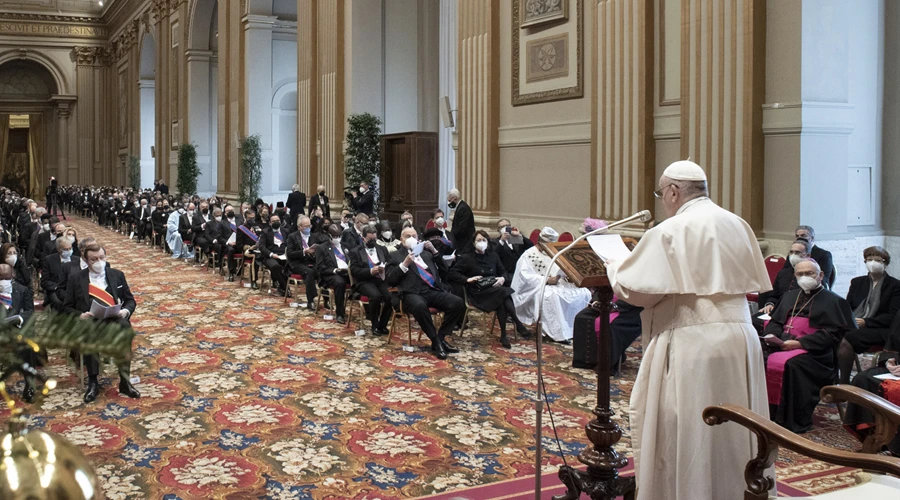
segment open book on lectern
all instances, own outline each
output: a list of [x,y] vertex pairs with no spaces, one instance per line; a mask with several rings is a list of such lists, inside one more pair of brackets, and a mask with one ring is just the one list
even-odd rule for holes
[[631,252],[625,244],[621,236],[617,234],[601,234],[599,235],[589,236],[587,240],[592,250],[603,260],[604,264],[610,261],[623,261]]

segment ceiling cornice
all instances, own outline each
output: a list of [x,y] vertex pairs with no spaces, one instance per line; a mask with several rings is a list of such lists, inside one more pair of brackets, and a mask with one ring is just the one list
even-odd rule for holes
[[102,18],[86,16],[53,14],[33,13],[7,12],[1,12],[0,19],[4,20],[19,21],[44,22],[61,23],[76,23],[102,25],[106,24]]

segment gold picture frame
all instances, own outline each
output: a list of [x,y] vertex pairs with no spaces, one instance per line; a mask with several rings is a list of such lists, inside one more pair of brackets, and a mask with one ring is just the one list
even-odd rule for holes
[[514,0],[519,8],[519,29],[535,26],[556,21],[564,20],[568,19],[568,0]]
[[[512,1],[512,85],[511,100],[513,106],[518,106],[584,97],[583,52],[583,0],[563,0],[567,6],[567,12],[574,11],[573,15],[564,22],[542,30],[524,29],[521,25],[523,0]],[[548,62],[548,57],[554,60]]]

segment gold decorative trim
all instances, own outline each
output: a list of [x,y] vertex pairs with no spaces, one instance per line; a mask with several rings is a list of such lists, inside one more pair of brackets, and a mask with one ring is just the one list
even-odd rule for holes
[[583,74],[584,70],[583,51],[583,0],[577,0],[576,15],[576,53],[575,57],[576,69],[576,86],[524,94],[520,94],[520,79],[519,75],[520,63],[520,52],[519,48],[520,32],[520,23],[519,0],[512,1],[512,51],[512,105],[517,106],[547,102],[580,98],[584,97],[584,79]]
[[0,20],[35,22],[66,23],[72,23],[95,24],[105,26],[106,24],[101,18],[74,16],[54,15],[7,12],[0,14]]

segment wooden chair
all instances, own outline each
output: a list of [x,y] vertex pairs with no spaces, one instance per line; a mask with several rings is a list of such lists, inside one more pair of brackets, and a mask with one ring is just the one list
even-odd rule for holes
[[534,229],[530,234],[529,238],[532,243],[536,245],[538,243],[540,234],[540,229]]
[[571,232],[565,232],[561,234],[560,235],[558,241],[561,242],[570,242],[574,241],[574,238]]
[[352,275],[352,273],[348,272],[349,282],[348,295],[347,314],[348,320],[353,317],[353,306],[358,304],[359,314],[359,319],[358,323],[359,329],[364,329],[365,313],[365,308],[369,303],[369,297],[361,294],[355,291],[355,281]]
[[302,275],[298,274],[289,274],[287,281],[287,285],[285,291],[284,299],[284,303],[287,304],[289,299],[288,292],[293,285],[294,288],[293,294],[296,298],[300,296],[300,285],[306,286],[304,281]]
[[810,441],[787,430],[765,418],[745,408],[730,404],[706,407],[702,414],[704,421],[711,426],[731,421],[748,429],[756,435],[758,450],[755,458],[749,461],[744,472],[747,487],[744,494],[744,500],[770,500],[769,494],[776,484],[774,478],[765,476],[766,470],[772,467],[778,455],[779,446],[817,460],[845,467],[859,468],[868,471],[857,475],[858,485],[846,489],[805,498],[824,500],[849,500],[854,499],[877,500],[900,499],[900,458],[875,455],[870,450],[878,450],[895,435],[900,424],[900,408],[868,392],[852,386],[825,386],[820,393],[825,401],[851,401],[866,407],[876,415],[876,429],[871,442],[864,443],[862,453],[838,450]]
[[[784,257],[777,255],[772,255],[765,258],[764,263],[771,283],[773,285],[778,272],[784,267],[785,261]],[[755,303],[758,301],[759,293],[751,293],[746,296],[748,302]]]
[[[466,308],[459,333],[462,334],[468,326],[469,313],[471,309],[476,308],[469,302],[467,290],[463,286],[464,294],[464,300]],[[492,335],[495,327],[498,323],[496,311],[492,311],[490,314],[490,327],[489,334]],[[514,328],[513,336],[517,339],[517,333]]]
[[[412,335],[412,321],[410,314],[403,312],[403,303],[402,298],[400,298],[398,307],[394,309],[391,319],[391,324],[387,341],[388,345],[392,341],[394,334],[398,318],[404,318],[407,320],[408,340],[408,345],[413,346]],[[434,308],[429,308],[429,311],[434,318],[435,328],[439,328],[439,323],[437,319],[442,318],[442,312]],[[399,290],[396,288],[390,288],[389,290],[392,295],[396,293],[399,297]],[[421,342],[423,332],[420,328],[417,342]]]

